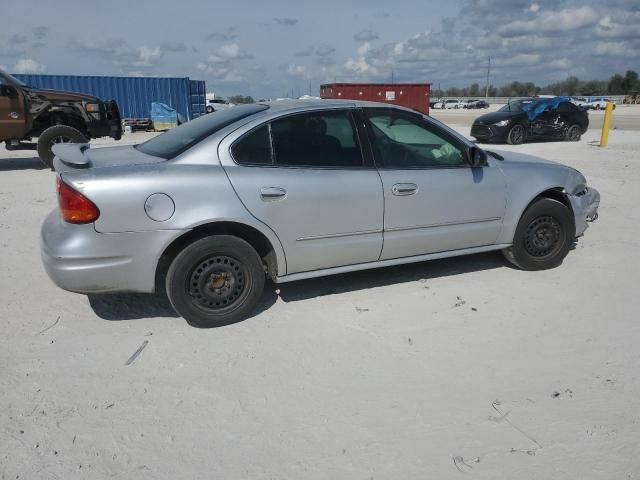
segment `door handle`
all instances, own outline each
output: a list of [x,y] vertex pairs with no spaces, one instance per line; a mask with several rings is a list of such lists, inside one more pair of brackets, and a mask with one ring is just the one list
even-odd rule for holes
[[392,193],[397,196],[404,196],[416,194],[418,190],[418,185],[411,183],[399,183],[392,186]]
[[282,199],[286,197],[286,190],[278,187],[263,187],[260,191],[260,196],[263,201],[273,201]]

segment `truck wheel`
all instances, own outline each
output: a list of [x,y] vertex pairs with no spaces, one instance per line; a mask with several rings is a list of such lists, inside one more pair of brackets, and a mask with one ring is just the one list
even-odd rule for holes
[[542,270],[556,267],[561,264],[571,248],[575,234],[575,225],[573,217],[567,207],[562,203],[556,200],[545,198],[541,198],[528,207],[522,216],[517,226],[512,245],[503,251],[504,256],[514,265],[524,270]]
[[64,125],[56,125],[46,129],[38,138],[37,147],[38,154],[41,160],[47,167],[52,168],[54,155],[52,151],[53,146],[60,143],[86,143],[89,141],[82,132],[72,127]]
[[199,240],[189,245],[176,256],[169,268],[166,279],[166,292],[173,307],[190,325],[200,328],[209,328],[227,325],[243,320],[253,311],[262,295],[265,281],[265,271],[260,257],[250,244],[239,238],[227,235],[214,235]]
[[206,112],[209,113],[213,113],[215,111],[213,107],[209,106],[206,107]]

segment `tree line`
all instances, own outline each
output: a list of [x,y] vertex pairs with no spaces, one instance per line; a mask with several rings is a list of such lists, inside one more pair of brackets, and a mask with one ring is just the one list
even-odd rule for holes
[[[552,95],[581,96],[604,95],[624,95],[634,93],[640,93],[640,82],[637,71],[627,70],[624,76],[616,73],[608,80],[593,80],[583,81],[575,76],[570,76],[565,80],[540,87],[532,82],[524,82],[514,81],[499,87],[490,84],[488,91],[489,97],[523,97],[544,94]],[[480,87],[478,83],[474,83],[468,87],[464,88],[453,87],[445,90],[431,90],[431,98],[445,97],[485,97],[485,87]]]

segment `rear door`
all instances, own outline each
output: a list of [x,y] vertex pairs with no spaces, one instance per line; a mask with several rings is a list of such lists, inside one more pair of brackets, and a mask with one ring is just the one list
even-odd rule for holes
[[381,179],[374,166],[364,161],[359,135],[350,109],[337,109],[291,114],[260,125],[247,126],[240,134],[224,140],[220,145],[219,154],[225,169],[240,199],[252,214],[271,228],[279,238],[285,250],[288,274],[353,264],[375,261],[379,258],[382,247],[383,200]]
[[417,115],[395,109],[373,109],[364,110],[375,159],[383,182],[384,194],[384,245],[381,259],[391,259],[495,244],[501,228],[506,204],[506,183],[502,170],[490,159],[487,167],[470,168],[466,158],[465,145],[450,133]]
[[0,140],[19,139],[24,136],[26,126],[25,109],[25,102],[23,92],[8,84],[0,76]]

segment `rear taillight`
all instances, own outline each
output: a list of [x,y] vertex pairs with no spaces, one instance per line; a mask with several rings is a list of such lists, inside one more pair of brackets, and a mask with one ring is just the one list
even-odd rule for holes
[[57,177],[57,191],[59,207],[63,218],[66,222],[77,224],[84,224],[93,222],[98,219],[100,212],[96,205],[83,195],[62,181],[61,177]]

